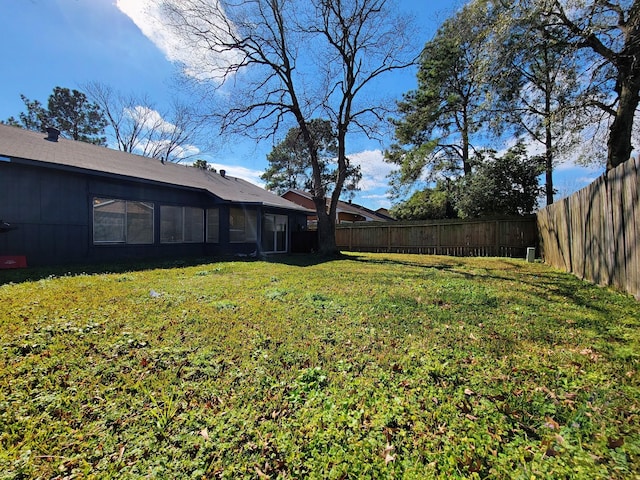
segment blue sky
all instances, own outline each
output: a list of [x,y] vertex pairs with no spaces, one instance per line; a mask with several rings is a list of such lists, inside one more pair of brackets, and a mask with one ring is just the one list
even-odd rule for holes
[[[45,103],[55,86],[80,89],[89,82],[101,82],[125,94],[146,95],[160,110],[168,106],[172,98],[188,95],[177,80],[177,67],[174,62],[179,56],[180,49],[172,49],[171,41],[157,24],[145,21],[145,17],[136,12],[149,0],[0,0],[3,22],[0,37],[4,52],[0,57],[0,119],[16,116],[25,109],[19,94]],[[360,191],[353,201],[373,209],[390,206],[387,192],[387,175],[392,167],[382,162],[382,151],[390,142],[369,141],[359,137],[351,143],[348,152],[349,158],[361,164],[364,176]],[[197,157],[206,159],[218,169],[223,168],[230,174],[260,184],[259,176],[267,166],[266,157],[273,145],[272,141],[257,142],[244,138],[238,138]],[[453,11],[454,3],[446,0],[398,0],[399,7],[415,16],[421,27],[424,38],[420,45],[429,40],[441,22]],[[601,173],[603,169],[560,165],[555,176],[559,196],[564,196],[587,185]],[[386,93],[397,98],[416,86],[414,69],[387,78],[382,86]]]

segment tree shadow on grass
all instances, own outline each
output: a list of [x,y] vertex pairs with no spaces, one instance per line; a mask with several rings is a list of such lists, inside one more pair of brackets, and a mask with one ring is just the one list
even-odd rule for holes
[[123,261],[107,263],[89,264],[73,264],[25,268],[21,269],[0,270],[0,285],[11,283],[20,283],[56,277],[119,273],[188,267],[213,263],[218,260],[211,258],[185,258],[166,260],[159,259],[139,261]]
[[[436,269],[475,282],[507,282],[512,285],[516,282],[522,285],[514,290],[505,289],[498,294],[501,304],[516,311],[521,310],[535,312],[539,315],[544,315],[550,305],[558,305],[566,315],[569,323],[565,324],[559,319],[548,324],[541,322],[536,330],[535,335],[528,337],[529,341],[547,343],[562,342],[564,328],[572,329],[574,325],[580,328],[591,330],[597,337],[608,339],[621,345],[634,345],[636,340],[626,339],[624,333],[613,333],[621,329],[620,318],[638,318],[640,327],[640,304],[630,295],[582,280],[569,273],[558,271],[552,267],[532,269],[529,265],[519,260],[507,259],[487,259],[487,265],[472,265],[462,258],[452,257],[438,258],[433,256],[427,261],[415,261],[385,257],[375,258],[364,256],[351,255],[346,258],[353,261],[386,265],[397,265],[422,269]],[[496,343],[494,353],[507,353],[513,351],[517,344],[495,332],[497,336],[491,340]],[[445,298],[441,298],[444,304],[451,303]],[[495,267],[489,263],[497,260]]]
[[388,265],[397,265],[446,271],[460,275],[470,280],[489,280],[518,281],[529,286],[533,289],[533,293],[545,300],[552,294],[565,298],[573,304],[607,313],[600,303],[602,296],[607,294],[622,295],[632,301],[633,297],[625,293],[614,290],[609,287],[602,287],[581,279],[570,273],[559,271],[550,266],[546,272],[532,272],[526,263],[516,259],[500,258],[490,259],[497,261],[514,273],[510,276],[497,266],[495,268],[483,267],[481,271],[474,271],[464,270],[469,264],[462,259],[467,257],[445,257],[433,262],[416,262],[391,258],[373,258],[365,256],[350,255],[343,258],[358,262]]
[[265,255],[254,257],[247,255],[230,255],[210,257],[188,257],[168,259],[129,260],[106,263],[87,264],[73,263],[72,264],[0,270],[0,285],[11,283],[21,283],[55,277],[134,272],[161,269],[169,269],[189,267],[226,262],[247,262],[264,261],[274,263],[279,263],[299,267],[307,267],[324,263],[349,258],[341,255],[331,256],[323,256],[316,254],[281,254]]

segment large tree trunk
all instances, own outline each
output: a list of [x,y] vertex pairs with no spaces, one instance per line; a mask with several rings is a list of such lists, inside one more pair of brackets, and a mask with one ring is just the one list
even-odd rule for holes
[[462,141],[462,154],[463,172],[464,176],[468,178],[472,173],[472,167],[470,161],[470,152],[471,146],[469,138],[469,128],[470,124],[469,117],[467,113],[467,107],[468,101],[465,101],[464,104],[463,115],[463,119],[461,131]]
[[324,256],[331,256],[338,253],[335,234],[335,216],[332,216],[330,212],[327,211],[325,198],[317,198],[313,197],[314,202],[318,219],[318,243],[319,253]]
[[615,58],[614,63],[617,69],[617,81],[615,89],[619,96],[615,118],[610,128],[608,143],[607,171],[616,167],[629,159],[633,148],[631,142],[634,117],[639,101],[640,79],[640,68],[638,61],[640,54],[640,2],[635,0],[628,9],[626,22],[620,22],[619,25],[624,35],[624,46],[622,50]]
[[629,159],[633,148],[631,142],[633,123],[635,112],[638,106],[640,98],[638,93],[640,86],[640,82],[633,80],[632,73],[620,72],[619,77],[619,102],[615,118],[610,128],[610,132],[608,142],[608,155],[606,169],[611,170]]
[[551,109],[551,89],[547,87],[545,101],[545,115],[547,116],[547,120],[545,123],[545,180],[546,202],[547,206],[553,204],[554,200],[553,171],[553,135],[551,121],[552,116]]
[[318,231],[319,253],[324,256],[331,256],[339,254],[336,241],[336,229],[337,207],[341,191],[343,187],[347,172],[344,139],[344,132],[341,138],[339,132],[338,163],[338,171],[334,190],[332,194],[327,208],[326,199],[313,198],[318,216]]
[[553,161],[552,154],[548,149],[545,155],[545,186],[546,200],[546,204],[549,205],[553,204],[554,200],[553,172]]
[[319,218],[318,225],[318,240],[319,254],[323,256],[332,256],[338,254],[338,249],[336,244],[335,227],[335,221],[326,214]]
[[[318,153],[318,148],[312,136],[307,123],[303,116],[297,115],[298,123],[309,153],[309,159],[312,169],[312,199],[315,206],[318,222],[317,226],[318,230],[318,245],[319,253],[324,256],[334,255],[338,252],[335,237],[335,208],[327,210],[325,193],[325,189],[322,183],[322,175]],[[337,184],[336,189],[341,189],[342,185]]]

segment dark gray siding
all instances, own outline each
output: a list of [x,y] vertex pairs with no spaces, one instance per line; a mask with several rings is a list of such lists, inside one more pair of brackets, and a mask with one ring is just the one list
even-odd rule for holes
[[35,265],[67,262],[86,257],[88,249],[87,240],[89,236],[87,190],[86,182],[81,176],[50,170],[40,169],[3,162],[0,166],[0,219],[18,228],[5,233],[0,233],[0,255],[26,255],[29,263]]
[[[29,266],[84,262],[88,263],[105,262],[129,259],[185,257],[192,256],[212,256],[221,254],[250,253],[257,249],[256,243],[229,243],[229,204],[206,192],[179,187],[165,186],[143,181],[137,181],[105,175],[88,175],[81,172],[42,168],[35,164],[25,165],[13,162],[0,162],[0,219],[18,228],[5,233],[0,233],[0,255],[26,255]],[[154,204],[154,243],[150,245],[94,245],[92,227],[92,200],[96,197],[149,202]],[[220,207],[220,244],[197,243],[160,244],[160,205],[177,205],[203,208]],[[289,215],[289,232],[305,228],[306,214],[279,208],[264,208],[258,205],[246,205],[245,207],[257,210],[259,220],[265,212]]]

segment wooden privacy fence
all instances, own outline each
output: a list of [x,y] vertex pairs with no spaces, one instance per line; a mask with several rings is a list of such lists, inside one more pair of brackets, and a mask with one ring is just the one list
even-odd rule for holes
[[640,158],[630,160],[605,174],[586,188],[541,210],[537,217],[542,253],[546,263],[573,273],[583,279],[602,285],[612,285],[631,293],[640,301],[640,251],[638,245],[640,238],[640,209],[639,200]]
[[527,248],[537,246],[538,242],[535,215],[530,216],[502,218],[487,220],[452,220],[413,222],[394,222],[384,223],[364,222],[347,225],[338,225],[336,231],[336,241],[339,249],[349,251],[431,254],[459,256],[488,256],[525,257]]

